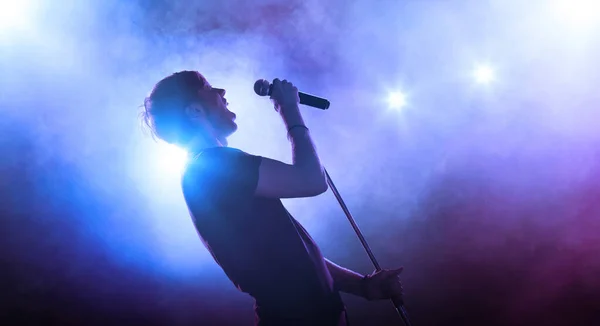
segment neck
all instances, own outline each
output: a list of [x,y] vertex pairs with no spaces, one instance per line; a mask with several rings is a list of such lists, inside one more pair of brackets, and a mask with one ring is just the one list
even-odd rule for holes
[[197,153],[209,148],[220,147],[225,147],[228,145],[226,139],[221,140],[216,138],[202,137],[198,136],[191,140],[186,147],[189,151]]

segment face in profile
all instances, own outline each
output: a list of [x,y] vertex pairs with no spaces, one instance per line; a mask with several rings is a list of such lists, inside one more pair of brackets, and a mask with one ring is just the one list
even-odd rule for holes
[[201,99],[202,105],[205,110],[206,118],[219,139],[223,139],[234,133],[237,129],[237,124],[235,123],[236,115],[228,109],[228,103],[225,97],[226,91],[223,89],[212,87],[201,74],[198,73],[198,77],[203,81],[203,86],[198,91],[199,98]]

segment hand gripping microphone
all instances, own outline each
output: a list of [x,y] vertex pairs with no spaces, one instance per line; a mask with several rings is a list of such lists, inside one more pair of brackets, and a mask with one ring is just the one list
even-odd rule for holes
[[[312,95],[301,92],[298,92],[300,103],[301,104],[320,109],[325,110],[329,108],[330,102],[326,99],[322,98]],[[260,79],[255,82],[254,86],[254,90],[257,95],[262,96],[270,96],[272,89],[272,84],[264,79]]]

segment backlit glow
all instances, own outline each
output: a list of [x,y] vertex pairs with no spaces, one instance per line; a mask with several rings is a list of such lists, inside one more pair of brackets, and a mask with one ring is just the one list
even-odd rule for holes
[[400,109],[407,105],[405,94],[399,91],[395,91],[390,93],[387,100],[389,107],[395,109]]
[[494,70],[488,65],[480,65],[475,68],[474,75],[475,81],[480,84],[488,84],[494,81],[495,77]]
[[160,148],[158,152],[159,157],[158,159],[159,169],[166,172],[168,174],[181,174],[187,162],[188,156],[187,152],[183,149],[179,147],[167,143],[161,142],[159,145]]

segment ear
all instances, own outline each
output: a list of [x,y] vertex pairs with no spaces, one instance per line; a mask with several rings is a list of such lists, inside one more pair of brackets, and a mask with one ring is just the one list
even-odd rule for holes
[[185,113],[186,117],[195,122],[204,121],[206,118],[206,112],[202,105],[198,103],[194,103],[185,107]]

